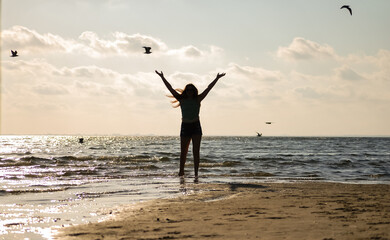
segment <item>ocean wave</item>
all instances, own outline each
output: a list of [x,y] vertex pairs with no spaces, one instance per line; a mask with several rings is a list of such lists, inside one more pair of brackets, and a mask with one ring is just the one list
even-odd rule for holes
[[98,175],[99,173],[100,172],[95,169],[80,169],[76,170],[70,170],[64,171],[58,174],[61,176],[87,176]]
[[221,162],[200,162],[200,167],[207,167],[211,168],[216,167],[232,167],[240,165],[241,163],[237,161],[225,161]]
[[64,191],[70,188],[71,187],[54,187],[44,188],[44,186],[41,187],[43,188],[19,189],[14,189],[0,190],[0,196],[11,195],[16,195],[28,193],[38,193],[53,192]]
[[[228,177],[236,177],[253,178],[259,178],[274,177],[275,175],[271,173],[261,171],[255,172],[240,172],[236,170],[233,170],[229,173],[219,174],[219,176]],[[213,176],[213,174],[209,174],[209,176]]]
[[164,156],[165,157],[160,157],[152,155],[150,155],[140,154],[140,155],[118,156],[113,155],[107,156],[63,156],[54,158],[54,159],[62,161],[95,161],[110,162],[115,163],[128,162],[132,162],[153,161],[169,161],[172,159],[171,158]]
[[158,166],[154,165],[141,165],[139,166],[129,166],[125,167],[126,169],[133,170],[154,170],[161,169]]
[[17,159],[2,159],[0,163],[0,167],[4,167],[21,166],[30,166],[39,165],[43,163],[46,164],[51,159],[37,157],[31,156],[27,156]]
[[[143,155],[118,156],[68,156],[50,157],[46,158],[33,156],[25,156],[21,158],[15,159],[1,159],[0,163],[0,167],[17,167],[30,166],[51,167],[56,166],[56,167],[73,165],[74,162],[77,166],[82,167],[78,162],[84,162],[87,164],[84,166],[89,166],[90,164],[97,165],[99,164],[95,162],[100,162],[106,164],[108,163],[113,164],[123,164],[145,162],[168,162],[172,160],[172,158],[165,156]],[[93,161],[95,163],[90,163]]]
[[244,173],[239,175],[239,176],[248,177],[270,177],[275,176],[275,175],[271,173],[265,172],[260,171],[260,172]]
[[244,159],[251,161],[266,161],[271,162],[269,161],[274,162],[284,161],[286,160],[285,158],[277,157],[247,157]]
[[334,164],[339,167],[346,166],[351,166],[354,162],[350,159],[342,159],[335,163]]
[[377,179],[384,177],[389,176],[389,174],[372,174],[368,175],[365,175],[370,178]]
[[103,196],[116,195],[125,195],[123,196],[132,195],[140,195],[141,193],[134,189],[131,189],[127,190],[110,191],[106,191],[98,192],[100,191],[94,192],[83,192],[75,194],[76,198],[81,199],[90,199],[99,198]]
[[[225,177],[241,177],[247,179],[270,178],[274,179],[283,178],[323,179],[341,181],[354,181],[354,177],[367,181],[389,182],[389,164],[390,157],[388,147],[390,140],[363,138],[357,142],[353,139],[327,138],[324,145],[324,138],[264,138],[260,139],[240,137],[203,137],[200,164],[200,176]],[[9,188],[19,189],[23,185],[28,190],[31,183],[47,181],[55,184],[59,182],[81,182],[108,181],[115,179],[144,178],[157,178],[176,177],[178,172],[180,151],[179,146],[179,138],[149,137],[85,137],[85,144],[79,144],[76,137],[66,137],[36,136],[16,141],[15,147],[10,150],[11,154],[6,153],[0,156],[0,181]],[[193,164],[192,153],[189,151],[186,166],[186,171],[192,174]],[[371,143],[373,147],[366,147]]]

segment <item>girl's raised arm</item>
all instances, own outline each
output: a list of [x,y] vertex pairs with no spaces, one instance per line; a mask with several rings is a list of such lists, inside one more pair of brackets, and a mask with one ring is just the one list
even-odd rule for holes
[[163,81],[165,85],[174,97],[178,100],[179,100],[180,96],[180,94],[172,88],[171,84],[166,80],[164,76],[162,70],[160,73],[156,70],[155,69],[156,74],[158,74],[161,78]]
[[220,78],[226,75],[226,73],[218,73],[216,77],[208,86],[199,96],[199,101],[202,101],[207,95],[217,82]]

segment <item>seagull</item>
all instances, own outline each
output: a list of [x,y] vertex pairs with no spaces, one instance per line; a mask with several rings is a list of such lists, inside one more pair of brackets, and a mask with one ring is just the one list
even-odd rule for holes
[[17,51],[15,50],[16,51],[11,50],[11,55],[12,53],[11,57],[18,57]]
[[339,9],[341,9],[345,8],[349,10],[349,11],[352,16],[352,10],[349,5],[344,5]]
[[151,50],[151,47],[144,47],[146,46],[142,47],[145,49],[145,53],[143,54],[150,54],[153,53],[149,50]]
[[257,132],[257,136],[260,137],[262,136],[262,133]]

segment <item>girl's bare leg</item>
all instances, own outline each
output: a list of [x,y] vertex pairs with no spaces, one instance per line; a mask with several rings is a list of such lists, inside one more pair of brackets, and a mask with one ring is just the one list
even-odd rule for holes
[[180,165],[179,176],[184,176],[184,169],[187,155],[189,146],[191,139],[191,137],[181,137],[181,150],[180,161]]
[[195,177],[198,177],[198,173],[200,158],[200,150],[201,140],[202,136],[200,135],[193,135],[192,137],[193,149],[194,165],[194,169]]

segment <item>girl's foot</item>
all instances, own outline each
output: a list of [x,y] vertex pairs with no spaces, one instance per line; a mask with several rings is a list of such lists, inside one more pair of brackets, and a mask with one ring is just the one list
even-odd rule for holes
[[198,183],[199,181],[199,180],[198,176],[195,176],[194,181],[194,183]]

